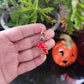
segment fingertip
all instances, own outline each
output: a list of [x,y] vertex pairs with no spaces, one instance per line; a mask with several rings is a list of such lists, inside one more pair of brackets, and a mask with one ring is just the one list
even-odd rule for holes
[[43,60],[43,64],[46,60],[47,58],[46,54],[43,58],[42,56]]
[[41,57],[43,60],[44,62],[47,58],[47,57],[45,54],[43,57]]
[[52,36],[53,38],[55,36],[55,32],[51,29],[49,29],[50,33]]
[[[41,59],[37,62],[41,61],[40,62],[41,64],[45,62],[47,58],[47,56],[45,54],[44,56],[39,56],[41,57],[38,59]],[[38,64],[39,64],[40,63],[38,63]]]
[[53,48],[55,44],[55,40],[53,39],[50,40],[51,42]]
[[55,35],[54,31],[50,29],[46,31],[45,34],[45,40],[47,40],[52,39]]
[[46,30],[46,28],[44,24],[38,23],[32,23],[34,24],[29,24],[16,27],[22,31],[22,34],[27,34],[25,33],[29,31],[29,34],[28,35],[36,34],[41,32],[43,27],[45,32]]
[[47,41],[46,44],[48,46],[48,50],[52,48],[53,46],[54,48],[55,43],[54,39],[51,39]]
[[[40,66],[41,65],[46,61],[47,57],[46,55],[42,56],[44,57],[40,56],[36,59],[35,65],[36,63],[36,66]],[[38,62],[37,60],[38,58]]]
[[35,25],[38,29],[36,31],[37,33],[42,31],[42,27],[45,32],[46,30],[46,26],[44,24],[38,23],[34,23],[36,24],[32,24]]
[[42,29],[43,27],[45,31],[46,30],[46,26],[44,24],[38,23],[34,23],[40,26]]

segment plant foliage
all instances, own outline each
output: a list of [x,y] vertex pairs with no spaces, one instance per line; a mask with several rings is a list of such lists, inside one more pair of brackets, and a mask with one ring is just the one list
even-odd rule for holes
[[8,3],[8,0],[1,0],[0,3],[0,8],[1,8],[5,7]]
[[5,10],[10,11],[9,5],[9,3],[10,5],[12,0],[1,0],[0,3],[0,13],[6,12],[7,11]]
[[[66,27],[68,29],[68,33],[71,34],[72,34],[72,33],[74,30],[74,28],[78,30],[83,29],[82,21],[83,23],[84,21],[84,15],[82,14],[84,11],[84,0],[53,0],[53,4],[58,4],[64,2],[65,4],[65,10],[70,10],[70,11],[67,16],[68,19],[64,21],[68,23]],[[44,0],[48,3],[52,1],[50,0]],[[76,5],[76,3],[77,3],[77,4]],[[73,23],[74,23],[74,24],[73,25]]]
[[[66,8],[70,10],[70,12],[68,13],[67,17],[70,19],[66,21],[68,22],[68,24],[66,28],[68,28],[68,31],[71,35],[73,31],[73,28],[75,28],[75,29],[80,30],[80,29],[83,29],[83,25],[82,22],[84,22],[84,15],[82,13],[84,12],[84,1],[83,0],[77,0],[77,5],[75,1],[75,4],[74,4],[74,2],[73,2],[74,0],[72,1],[72,0],[69,0],[70,2],[68,4],[66,4]],[[76,1],[76,0],[75,0]],[[76,5],[75,4],[76,4]],[[74,23],[74,24],[73,23]]]
[[69,18],[64,22],[67,22],[68,23],[66,27],[68,29],[68,33],[71,34],[72,34],[72,33],[74,30],[74,28],[78,30],[83,29],[83,25],[82,22],[84,22],[84,15],[82,14],[84,11],[84,0],[59,0],[62,1],[65,3],[65,9],[71,10],[70,11],[67,16]]
[[[64,27],[66,27],[69,33],[69,34],[73,34],[72,33],[74,30],[74,28],[78,30],[82,29],[83,27],[82,22],[84,22],[84,15],[82,14],[84,11],[84,0],[17,0],[18,2],[17,4],[16,0],[3,0],[1,1],[0,2],[0,8],[6,8],[7,6],[7,8],[10,12],[11,21],[6,25],[13,27],[11,26],[15,26],[29,24],[39,22],[39,23],[43,23],[44,19],[45,20],[52,23],[52,24],[56,22],[56,20],[51,20],[51,17],[49,17],[49,14],[55,7],[58,8],[60,3],[65,3],[65,10],[70,10],[70,11],[67,15],[67,17],[68,19],[64,21],[68,24]],[[12,6],[13,4],[14,10],[8,8],[8,1],[9,2],[11,2]],[[21,4],[18,4],[19,3]]]
[[37,22],[41,23],[45,20],[52,23],[52,24],[57,22],[55,21],[57,20],[51,20],[51,18],[48,14],[54,9],[51,7],[43,8],[39,7],[38,2],[39,4],[39,0],[27,0],[29,1],[25,0],[19,0],[20,5],[17,4],[16,1],[12,1],[12,4],[18,9],[14,11],[12,9],[12,12],[10,12],[11,21],[6,25],[11,26],[15,26],[29,24],[33,23],[37,23]]
[[4,0],[0,1],[0,12],[4,12],[4,10],[7,6],[8,4],[8,0]]

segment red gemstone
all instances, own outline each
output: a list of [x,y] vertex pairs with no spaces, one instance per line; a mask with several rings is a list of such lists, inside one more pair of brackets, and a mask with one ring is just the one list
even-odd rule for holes
[[44,53],[48,54],[48,50],[43,50]]

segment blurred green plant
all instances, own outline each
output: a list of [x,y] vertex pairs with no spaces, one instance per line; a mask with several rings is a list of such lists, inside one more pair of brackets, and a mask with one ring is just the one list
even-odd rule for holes
[[51,22],[52,24],[57,22],[56,21],[55,19],[51,19],[53,18],[49,16],[49,15],[54,8],[52,7],[41,8],[39,4],[39,0],[27,0],[29,1],[25,0],[21,0],[17,1],[21,4],[19,4],[14,0],[9,1],[11,2],[15,10],[10,9],[10,19],[11,17],[10,21],[5,25],[11,26],[9,27],[14,27],[15,26],[28,24],[35,23],[40,22],[38,23],[43,23],[44,20],[48,21],[46,22]]
[[66,17],[69,18],[63,22],[66,22],[67,24],[65,28],[67,28],[69,34],[72,34],[73,30],[74,32],[74,28],[77,30],[83,29],[82,21],[83,23],[84,21],[84,15],[82,14],[84,11],[84,0],[45,0],[47,4],[48,2],[48,5],[51,1],[52,3],[52,4],[56,6],[56,5],[59,6],[56,4],[61,4],[61,3],[65,4],[65,10],[70,10],[70,11],[67,15]]
[[0,3],[0,8],[6,7],[8,4],[8,0],[1,0]]
[[[16,0],[18,1],[14,0],[3,0],[1,1],[0,2],[0,8],[5,8],[9,11],[11,19],[9,23],[6,25],[11,26],[16,26],[21,25],[34,23],[38,22],[41,23],[45,20],[52,23],[52,24],[56,22],[56,20],[51,18],[49,15],[52,10],[54,9],[58,11],[60,5],[58,4],[65,4],[65,10],[70,10],[70,11],[67,15],[66,17],[69,18],[64,21],[65,22],[68,24],[64,27],[68,30],[69,35],[70,34],[73,34],[71,33],[75,30],[74,29],[78,30],[83,29],[82,21],[83,23],[84,21],[84,15],[82,14],[84,11],[84,0]],[[13,5],[14,9],[10,9],[8,6],[8,3],[11,3]],[[18,4],[19,3],[21,4]]]
[[1,0],[0,3],[0,12],[4,12],[4,9],[7,8],[8,4],[8,0]]
[[10,5],[12,0],[1,0],[0,3],[0,13],[4,13],[5,12],[10,11],[9,3]]
[[65,10],[70,10],[70,11],[67,15],[67,17],[68,19],[64,21],[68,23],[66,27],[68,31],[69,35],[70,33],[71,35],[74,30],[74,28],[77,30],[83,29],[83,25],[82,22],[84,22],[84,15],[82,14],[84,11],[84,0],[62,0],[65,4]]

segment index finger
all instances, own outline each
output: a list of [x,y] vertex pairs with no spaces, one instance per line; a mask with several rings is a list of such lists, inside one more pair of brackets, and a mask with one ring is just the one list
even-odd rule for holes
[[42,30],[43,27],[45,32],[46,28],[43,24],[37,23],[35,24],[31,24],[20,26],[15,27],[1,32],[3,32],[3,33],[10,41],[15,42],[24,38],[28,36],[32,36],[32,35],[40,33]]

